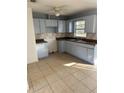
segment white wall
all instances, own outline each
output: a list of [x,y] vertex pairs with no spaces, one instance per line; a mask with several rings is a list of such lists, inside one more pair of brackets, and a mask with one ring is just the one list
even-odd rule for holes
[[30,63],[38,61],[37,52],[36,54],[36,49],[35,36],[33,23],[32,10],[32,9],[28,7],[27,12],[27,63]]

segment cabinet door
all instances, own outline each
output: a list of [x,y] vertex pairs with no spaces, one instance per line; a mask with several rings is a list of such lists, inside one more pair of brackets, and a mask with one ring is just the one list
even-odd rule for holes
[[67,22],[67,31],[68,33],[72,33],[73,31],[73,21],[69,20]]
[[97,33],[97,16],[95,14],[94,23],[94,33]]
[[57,20],[52,20],[51,19],[52,23],[51,25],[54,27],[57,27]]
[[88,49],[88,53],[87,60],[88,61],[93,64],[94,62],[94,49]]
[[64,41],[60,41],[62,40],[58,41],[58,50],[60,53],[65,51],[65,46]]
[[65,30],[65,21],[63,20],[59,20],[58,23],[58,32],[63,33],[61,32],[65,32],[66,28]]
[[81,59],[86,60],[87,60],[87,48],[79,46],[77,46],[76,49],[76,56]]
[[40,29],[41,33],[45,32],[45,19],[40,19]]
[[43,44],[38,44],[36,45],[37,53],[39,59],[45,57],[49,56],[48,55],[48,44],[46,43],[41,43]]
[[65,41],[65,51],[70,54],[73,54],[71,53],[72,51],[72,47],[70,46],[73,46],[69,44],[68,41]]
[[57,20],[52,20],[48,19],[47,21],[46,19],[46,26],[49,27],[57,27]]
[[33,20],[34,24],[34,28],[35,34],[40,34],[42,32],[40,30],[39,19],[35,18]]
[[69,21],[69,33],[73,32],[73,22],[71,21]]
[[96,23],[96,15],[91,15],[89,16],[85,16],[84,18],[86,22],[85,27],[85,31],[88,33],[96,33],[95,29]]

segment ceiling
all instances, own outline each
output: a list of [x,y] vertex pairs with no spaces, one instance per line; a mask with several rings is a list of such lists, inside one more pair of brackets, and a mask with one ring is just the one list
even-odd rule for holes
[[89,10],[92,9],[97,8],[97,0],[36,0],[36,2],[30,2],[30,0],[28,0],[28,6],[32,7],[33,12],[38,12],[42,13],[49,14],[49,11],[47,10],[50,10],[50,6],[58,6],[56,7],[63,6],[64,4],[65,8],[62,15],[69,15],[74,14],[81,11],[85,10]]

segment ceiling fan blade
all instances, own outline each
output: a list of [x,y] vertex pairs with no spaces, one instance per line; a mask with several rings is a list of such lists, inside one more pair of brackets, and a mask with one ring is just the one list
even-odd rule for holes
[[32,2],[36,2],[36,0],[29,0]]
[[66,8],[68,6],[66,5],[61,5],[63,6],[58,6],[58,8],[63,9],[61,8]]

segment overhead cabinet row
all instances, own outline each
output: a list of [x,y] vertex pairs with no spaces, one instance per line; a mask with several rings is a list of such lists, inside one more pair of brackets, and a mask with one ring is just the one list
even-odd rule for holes
[[95,15],[90,15],[88,16],[84,16],[82,17],[69,20],[67,20],[67,29],[66,27],[67,32],[72,33],[70,32],[75,32],[75,22],[80,21],[85,21],[85,27],[84,31],[87,33],[96,33],[97,31],[97,16]]
[[45,24],[46,22],[46,27],[57,27],[57,20],[52,20],[46,19],[45,22],[46,20]]
[[85,22],[85,27],[84,31],[87,33],[96,33],[97,31],[97,19],[96,15],[88,15],[90,16],[86,16],[82,17],[69,20],[64,21],[66,20],[60,20],[46,19],[34,18],[33,21],[34,19],[34,24],[35,34],[39,34],[43,32],[46,32],[48,27],[50,29],[54,28],[58,30],[55,31],[61,33],[66,32],[71,33],[75,32],[75,22],[77,21],[84,20]]
[[55,20],[43,19],[35,18],[33,19],[34,23],[34,26],[35,34],[39,34],[47,31],[47,28],[53,28],[57,29],[57,32],[65,32],[66,30],[66,22],[63,20]]

